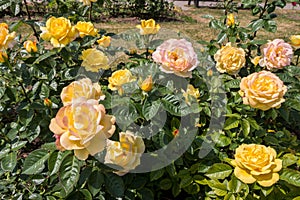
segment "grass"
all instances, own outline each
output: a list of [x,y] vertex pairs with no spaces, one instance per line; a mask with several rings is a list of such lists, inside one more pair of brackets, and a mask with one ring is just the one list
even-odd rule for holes
[[[216,18],[220,18],[224,15],[224,11],[222,9],[202,8],[195,8],[191,5],[188,10],[179,12],[177,18],[179,20],[163,22],[159,22],[161,27],[181,32],[191,38],[195,40],[204,40],[208,41],[217,37],[218,31],[212,29],[208,26],[210,19],[203,18],[204,15],[211,15]],[[270,39],[281,38],[287,41],[290,35],[296,34],[300,34],[300,10],[290,10],[277,8],[275,12],[277,14],[277,18],[273,19],[276,21],[278,29],[276,33],[272,33],[268,32],[262,30],[258,32],[257,36],[261,39]],[[104,29],[109,32],[119,33],[130,29],[134,29],[136,25],[140,23],[139,19],[135,18],[114,18],[104,22],[94,24],[96,28],[100,29]],[[238,21],[242,27],[246,27],[252,20],[258,18],[252,16],[250,10],[240,10],[235,15]],[[19,32],[28,34],[30,28],[25,26],[21,26],[18,31]],[[16,18],[12,18],[6,17],[7,18],[0,19],[0,21],[7,21],[9,22],[17,20]]]

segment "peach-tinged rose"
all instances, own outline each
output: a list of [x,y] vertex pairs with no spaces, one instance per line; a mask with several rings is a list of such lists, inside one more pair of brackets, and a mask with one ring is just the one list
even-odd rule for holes
[[281,69],[285,67],[286,66],[290,65],[293,55],[293,50],[290,44],[289,44],[283,41],[285,40],[280,39],[276,39],[274,40],[269,42],[261,47],[262,59],[261,59],[259,64],[262,66],[266,66],[268,70],[272,70]]
[[179,76],[184,77],[191,77],[192,71],[192,70],[196,68],[198,64],[197,54],[195,52],[191,43],[184,39],[169,39],[161,44],[152,55],[153,60],[159,64],[160,64],[160,68],[162,72],[169,73],[173,73]]
[[140,33],[141,35],[145,35],[156,34],[160,29],[160,25],[158,24],[156,24],[155,20],[151,19],[147,20],[141,20],[141,24],[136,26],[136,27],[140,29]]
[[63,47],[70,43],[71,42],[77,37],[78,33],[75,27],[71,26],[71,22],[67,19],[63,17],[55,18],[57,17],[52,17],[48,19],[46,23],[46,27],[39,27],[42,31],[41,35],[40,35],[42,39],[46,41],[50,41],[53,46],[56,47]]
[[37,47],[36,43],[37,45],[36,41],[35,41],[28,40],[24,42],[24,47],[28,53],[35,52],[39,51],[38,50]]
[[293,35],[291,36],[290,37],[290,43],[293,47],[298,48],[300,48],[300,35]]
[[0,51],[0,63],[6,62],[5,61],[5,57],[7,60],[8,57],[6,53],[7,52]]
[[119,166],[123,168],[122,170],[115,172],[117,174],[121,176],[136,168],[140,163],[140,158],[142,154],[145,150],[145,146],[142,138],[138,136],[135,136],[132,132],[128,131],[124,132],[120,132],[119,135],[119,142],[115,141],[107,140],[107,152],[105,158],[105,163],[108,164],[114,164]]
[[8,27],[9,26],[5,23],[0,23],[0,50],[1,50],[12,47],[15,36],[16,38],[16,33],[14,32],[10,33]]
[[98,31],[91,22],[85,22],[79,21],[75,26],[75,27],[79,33],[79,36],[82,38],[89,35],[90,36],[96,36],[98,35]]
[[74,150],[75,155],[78,159],[83,160],[87,159],[89,155],[94,155],[104,150],[106,143],[107,138],[111,137],[115,130],[115,126],[114,125],[115,121],[114,117],[106,114],[104,106],[98,103],[98,101],[92,99],[85,101],[80,100],[76,99],[73,103],[63,107],[59,110],[55,118],[52,119],[49,127],[51,131],[55,134],[57,148],[61,150]]
[[108,88],[111,90],[116,91],[117,89],[120,95],[124,94],[123,93],[123,90],[122,85],[123,85],[127,83],[135,81],[136,79],[128,69],[123,69],[125,70],[119,70],[114,72],[108,80],[109,82]]
[[102,69],[104,70],[109,69],[109,61],[107,56],[101,51],[94,48],[90,49],[89,49],[82,51],[82,57],[81,57],[83,61],[81,65],[82,66],[88,71],[94,72],[98,72],[101,68]]
[[200,93],[198,89],[194,88],[194,86],[190,84],[188,84],[187,89],[186,91],[183,91],[183,95],[185,98],[186,103],[189,104],[190,104],[190,97],[192,97],[196,99],[198,99],[200,97]]
[[228,14],[227,17],[226,24],[229,26],[233,26],[235,23],[234,14],[232,13]]
[[62,101],[64,106],[71,104],[77,99],[81,98],[86,100],[91,99],[98,100],[96,101],[103,100],[105,97],[101,90],[101,86],[97,83],[93,83],[89,78],[84,78],[73,82],[67,86],[62,89],[61,96]]
[[109,36],[102,36],[98,41],[97,39],[97,43],[101,46],[105,47],[105,48],[109,46],[111,42],[111,37]]
[[214,56],[215,61],[217,62],[216,65],[216,69],[221,73],[225,73],[225,72],[232,75],[237,74],[240,70],[245,64],[246,61],[245,56],[245,51],[241,48],[239,48],[231,46],[231,43],[227,43],[226,46],[225,46],[218,50]]
[[97,0],[78,0],[81,2],[85,5],[88,6],[90,6],[92,2],[97,2]]
[[153,82],[151,74],[150,76],[149,76],[141,83],[140,87],[143,91],[147,92],[151,91],[153,87]]
[[260,109],[264,111],[273,108],[279,108],[285,100],[283,97],[288,89],[281,80],[276,75],[271,72],[267,71],[259,71],[261,72],[256,72],[246,77],[242,78],[240,85],[240,89],[239,93],[243,99],[243,103],[251,106],[251,107]]
[[232,161],[232,165],[235,167],[234,172],[235,176],[243,182],[249,184],[256,182],[262,186],[269,187],[276,183],[279,179],[279,175],[277,172],[281,171],[282,165],[282,160],[276,159],[277,153],[273,148],[262,145],[252,144],[241,144],[236,150],[235,156],[235,160]]

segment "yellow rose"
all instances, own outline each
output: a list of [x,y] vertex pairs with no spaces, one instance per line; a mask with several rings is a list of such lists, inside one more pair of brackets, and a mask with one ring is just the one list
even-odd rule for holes
[[24,47],[28,53],[35,52],[37,52],[38,51],[36,43],[36,41],[35,41],[28,40],[24,42]]
[[189,98],[191,97],[189,96],[196,98],[194,99],[198,99],[200,97],[200,93],[198,89],[194,88],[194,86],[190,84],[188,84],[187,89],[186,91],[183,91],[183,95],[185,98],[186,103],[189,104],[190,104]]
[[94,48],[90,49],[89,49],[82,51],[82,57],[81,57],[83,61],[81,65],[82,66],[88,71],[97,72],[101,69],[105,69],[103,70],[109,69],[109,65],[108,62],[109,62],[108,58],[103,52],[98,50]]
[[8,57],[6,53],[7,52],[0,51],[0,63],[6,62],[5,61],[5,57],[7,60]]
[[225,72],[232,75],[237,74],[242,67],[244,66],[246,61],[245,56],[245,51],[241,48],[233,47],[232,48],[231,43],[227,43],[226,46],[225,46],[218,50],[216,54],[214,56],[215,61],[217,62],[216,65],[217,70],[221,73],[225,73]]
[[56,139],[57,148],[61,150],[74,150],[74,154],[78,159],[83,160],[87,159],[89,154],[94,155],[104,150],[106,143],[107,138],[111,137],[115,130],[115,125],[114,127],[115,120],[114,116],[106,115],[104,106],[98,103],[98,101],[90,99],[86,101],[76,101],[68,105],[61,108],[58,112],[55,118],[52,119],[49,128],[55,135]]
[[98,31],[91,22],[83,22],[79,21],[79,23],[78,21],[75,27],[79,33],[80,37],[82,38],[88,35],[92,36],[96,36],[98,35]]
[[226,22],[228,26],[233,26],[235,23],[234,14],[233,13],[229,13],[231,14],[227,15],[227,19]]
[[136,27],[140,29],[140,34],[143,35],[155,34],[159,31],[160,27],[160,25],[158,24],[156,24],[155,20],[151,19],[147,20],[141,20],[141,25],[137,25]]
[[151,91],[153,87],[153,82],[151,74],[150,76],[143,81],[140,86],[140,87],[143,91],[147,92]]
[[296,48],[300,48],[300,35],[293,35],[290,37],[291,45]]
[[122,85],[136,80],[133,76],[129,70],[125,69],[124,70],[120,70],[113,72],[111,78],[110,76],[108,80],[109,82],[108,88],[113,91],[118,90],[119,94],[122,95],[123,93]]
[[6,49],[7,48],[12,47],[13,41],[16,36],[16,33],[15,32],[9,33],[8,25],[5,23],[0,23],[0,50]]
[[140,158],[142,154],[145,150],[145,146],[142,138],[138,136],[135,136],[132,132],[128,131],[124,132],[120,132],[119,134],[119,138],[120,142],[115,141],[107,140],[107,152],[105,158],[105,163],[108,164],[114,164],[119,166],[123,168],[123,169],[116,172],[115,173],[121,176],[127,173],[131,170],[136,168],[140,163]]
[[111,37],[109,36],[102,36],[102,38],[98,40],[97,39],[97,43],[101,46],[105,47],[105,48],[109,46],[111,42]]
[[92,2],[97,2],[97,0],[78,0],[81,2],[85,5],[88,6],[90,6]]
[[277,153],[273,148],[262,145],[252,144],[241,144],[236,150],[235,156],[235,160],[232,161],[232,165],[235,167],[234,172],[235,176],[243,182],[247,184],[253,183],[257,181],[261,186],[267,187],[271,186],[279,180],[279,176],[278,172],[282,169],[282,160],[276,159]]
[[281,80],[276,75],[271,72],[267,71],[259,71],[261,72],[256,72],[246,77],[242,78],[240,85],[240,89],[239,93],[243,99],[243,103],[251,106],[251,107],[260,109],[264,111],[273,108],[279,108],[285,100],[283,97],[287,90],[287,88]]
[[74,81],[70,84],[62,89],[61,96],[62,101],[64,106],[68,105],[73,103],[73,101],[79,98],[83,98],[87,100],[89,99],[93,99],[98,100],[96,101],[103,100],[106,96],[102,93],[100,85],[97,83],[92,83],[92,81],[88,78],[84,78],[77,81]]
[[262,58],[261,56],[256,56],[255,58],[251,59],[251,61],[255,66],[259,64],[259,63]]
[[46,27],[39,27],[42,31],[41,35],[40,35],[42,39],[46,41],[50,41],[53,46],[56,47],[63,47],[70,43],[71,42],[76,38],[78,33],[74,26],[71,26],[71,22],[67,19],[63,17],[55,18],[57,17],[52,17],[48,19],[46,23]]

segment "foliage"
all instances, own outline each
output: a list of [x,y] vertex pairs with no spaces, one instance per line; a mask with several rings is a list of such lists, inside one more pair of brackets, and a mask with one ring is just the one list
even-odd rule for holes
[[[38,41],[38,52],[28,53],[21,44],[29,38],[18,36],[13,49],[7,49],[8,58],[0,66],[0,195],[1,199],[115,199],[119,197],[126,199],[256,199],[294,199],[299,198],[300,176],[300,117],[300,89],[299,49],[295,51],[295,58],[290,65],[274,72],[288,88],[284,97],[286,101],[278,109],[274,108],[264,111],[245,105],[239,93],[241,78],[262,70],[260,66],[253,64],[250,60],[261,53],[261,46],[267,42],[256,39],[256,33],[262,29],[272,32],[276,32],[275,13],[277,7],[283,7],[287,2],[283,0],[270,2],[266,0],[263,5],[258,1],[242,0],[243,6],[252,9],[253,16],[258,16],[245,27],[240,27],[237,21],[233,26],[226,25],[226,16],[220,19],[211,18],[210,26],[220,32],[215,40],[194,42],[195,47],[203,46],[202,51],[198,50],[199,67],[194,70],[191,78],[184,78],[161,72],[157,63],[153,62],[149,52],[153,51],[168,37],[181,38],[180,34],[167,30],[161,36],[150,36],[151,40],[146,39],[135,30],[117,35],[100,30],[99,36],[110,35],[115,43],[105,49],[94,44],[98,38],[89,36],[78,38],[63,48],[53,49],[43,40]],[[106,98],[99,102],[106,107],[106,112],[115,116],[117,129],[112,138],[118,140],[118,132],[130,129],[143,137],[147,153],[167,147],[173,140],[180,147],[180,143],[186,148],[179,157],[165,167],[142,173],[128,173],[122,177],[115,174],[115,166],[103,164],[103,152],[82,161],[78,159],[71,150],[57,151],[53,134],[49,129],[50,120],[55,117],[62,104],[60,94],[63,88],[83,75],[87,76],[100,84]],[[247,184],[235,177],[232,162],[235,149],[242,143],[262,144],[274,148],[283,163],[279,181],[270,187],[263,187],[256,183]],[[221,74],[216,70],[212,56],[229,41],[246,51],[246,65],[236,75]],[[147,16],[148,12],[154,15],[170,8],[160,1],[131,1],[123,8],[111,1],[99,1],[92,7],[96,10],[106,4],[112,14],[125,11],[129,6],[134,15]],[[95,46],[105,52],[111,60],[110,69],[94,73],[87,72],[81,66],[81,51]],[[129,69],[138,79],[134,82],[123,85],[123,96],[111,91],[108,86],[108,78],[117,69]],[[196,99],[190,95],[187,101],[181,90],[186,90],[187,83],[191,84],[200,91],[200,98]],[[153,89],[147,92],[141,90],[140,82],[150,76],[153,80]],[[62,13],[66,16],[70,14],[66,10],[75,5],[67,1],[60,8],[58,15]],[[238,12],[236,5],[228,1],[224,10]],[[159,155],[162,160],[168,160],[172,155],[167,153]],[[11,24],[10,31],[17,31],[18,23]],[[74,15],[70,15],[73,22],[80,20],[83,15],[78,17]],[[83,6],[78,8],[79,13],[88,12]],[[179,148],[173,148],[170,152],[182,151]],[[56,1],[57,5],[63,1]],[[51,2],[52,9],[55,3]]]

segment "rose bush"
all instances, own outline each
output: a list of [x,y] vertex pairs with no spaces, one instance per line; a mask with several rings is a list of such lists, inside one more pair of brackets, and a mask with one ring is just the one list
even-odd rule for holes
[[[228,1],[224,5],[225,15],[218,19],[212,16],[205,16],[211,20],[209,24],[219,34],[214,41],[195,41],[176,31],[168,30],[154,20],[143,20],[141,24],[131,30],[118,34],[110,33],[89,22],[85,22],[79,12],[75,15],[60,17],[59,12],[40,23],[27,22],[34,28],[34,35],[26,36],[18,28],[24,23],[0,24],[0,100],[0,195],[1,199],[171,199],[286,199],[297,200],[300,195],[300,144],[299,140],[300,120],[300,90],[299,49],[297,45],[297,35],[291,36],[289,41],[285,38],[273,39],[270,34],[265,38],[257,38],[258,32],[263,29],[273,33],[276,29],[274,22],[274,9],[284,6],[284,1],[265,1],[262,5],[255,1],[241,1],[244,7],[252,10],[252,21],[244,28],[238,20],[235,4]],[[78,10],[95,11],[103,4],[101,0],[87,6],[80,5]],[[70,6],[67,1],[62,6]]]

